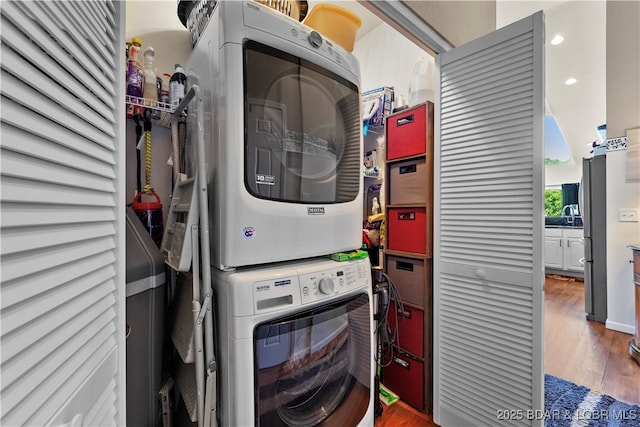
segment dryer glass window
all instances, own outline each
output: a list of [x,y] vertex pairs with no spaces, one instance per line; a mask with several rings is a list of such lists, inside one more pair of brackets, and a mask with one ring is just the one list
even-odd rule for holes
[[372,355],[370,321],[370,308],[368,296],[364,294],[357,297],[295,316],[260,324],[254,329],[256,397],[256,426],[317,426],[356,425],[366,414],[369,404]]
[[356,85],[310,62],[253,41],[246,41],[244,45],[245,125],[245,185],[250,194],[263,199],[299,203],[335,203],[350,202],[356,198],[359,190],[361,125],[359,92]]

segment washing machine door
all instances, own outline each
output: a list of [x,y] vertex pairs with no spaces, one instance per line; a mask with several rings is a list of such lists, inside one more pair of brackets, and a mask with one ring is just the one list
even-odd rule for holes
[[356,297],[291,317],[278,319],[258,325],[254,331],[254,350],[256,426],[309,426],[324,425],[355,426],[362,420],[370,404],[372,345],[370,322],[370,305],[367,293]]

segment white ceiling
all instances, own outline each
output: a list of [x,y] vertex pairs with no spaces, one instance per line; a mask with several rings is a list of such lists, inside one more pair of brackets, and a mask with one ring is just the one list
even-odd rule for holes
[[[556,119],[570,149],[575,163],[581,166],[581,158],[589,155],[591,148],[588,144],[598,139],[597,126],[606,123],[606,4],[605,0],[589,1],[573,0],[569,1],[496,1],[497,26],[501,27],[543,9],[545,13],[546,34],[545,57],[545,68],[546,100],[549,111]],[[554,47],[549,42],[557,34],[562,34],[565,38],[564,42]],[[568,86],[563,83],[571,76],[578,80],[576,84]]]
[[[496,23],[499,28],[526,17],[540,10],[544,10],[547,42],[545,48],[547,114],[554,115],[562,133],[572,153],[574,164],[581,165],[580,159],[589,155],[591,148],[587,145],[598,138],[596,127],[606,122],[605,47],[606,0],[559,0],[539,1],[511,0],[507,1],[497,0],[496,5]],[[361,38],[381,23],[380,19],[356,1],[340,0],[308,0],[310,10],[316,3],[332,3],[350,10],[362,19],[362,25],[357,34],[357,38]],[[548,42],[558,32],[566,38],[561,45],[553,46]],[[574,77],[578,80],[576,84],[567,87],[563,82],[570,77]]]

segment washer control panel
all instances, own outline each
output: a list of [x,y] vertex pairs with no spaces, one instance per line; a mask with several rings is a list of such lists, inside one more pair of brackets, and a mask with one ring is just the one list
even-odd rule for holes
[[305,304],[321,300],[333,296],[339,295],[364,286],[371,286],[371,280],[370,271],[368,267],[368,262],[358,262],[354,263],[337,263],[338,267],[307,273],[303,273],[299,274],[299,282],[302,304]]
[[[370,264],[368,259],[363,259],[340,262],[324,259],[318,259],[311,261],[300,261],[292,263],[285,267],[257,267],[241,273],[228,272],[230,286],[238,295],[233,299],[237,305],[233,310],[239,316],[281,311],[289,308],[322,301],[337,296],[361,289],[371,289],[372,283]],[[252,299],[254,303],[253,307],[244,303]],[[248,281],[253,286],[244,286]]]

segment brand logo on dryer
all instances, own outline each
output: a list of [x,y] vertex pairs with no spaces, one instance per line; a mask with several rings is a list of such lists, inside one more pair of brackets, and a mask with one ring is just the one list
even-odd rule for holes
[[324,215],[325,213],[325,207],[307,207],[308,215]]
[[248,240],[250,240],[254,238],[255,236],[256,230],[254,227],[250,226],[247,226],[243,228],[242,233],[244,238]]

